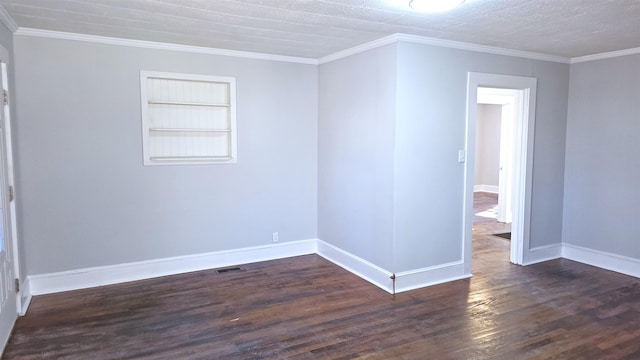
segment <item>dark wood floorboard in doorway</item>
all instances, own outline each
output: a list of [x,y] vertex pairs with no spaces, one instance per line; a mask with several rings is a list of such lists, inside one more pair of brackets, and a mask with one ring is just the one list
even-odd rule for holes
[[4,355],[5,359],[640,359],[640,280],[566,260],[556,260],[526,267],[511,265],[508,261],[509,242],[492,236],[476,223],[474,235],[474,277],[392,296],[316,255],[243,265],[245,271],[219,274],[211,270],[97,288],[35,297],[27,315],[19,319]]

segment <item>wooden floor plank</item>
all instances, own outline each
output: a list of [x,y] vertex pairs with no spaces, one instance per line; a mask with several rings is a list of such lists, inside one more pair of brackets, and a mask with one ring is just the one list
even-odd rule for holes
[[27,316],[19,318],[2,359],[636,359],[640,359],[640,279],[561,259],[525,267],[509,264],[509,241],[492,235],[510,230],[508,224],[500,224],[490,217],[497,202],[495,195],[479,194],[476,198],[473,243],[473,278],[411,291],[393,296],[315,255],[244,265],[244,271],[222,274],[211,270],[83,290],[34,297]]

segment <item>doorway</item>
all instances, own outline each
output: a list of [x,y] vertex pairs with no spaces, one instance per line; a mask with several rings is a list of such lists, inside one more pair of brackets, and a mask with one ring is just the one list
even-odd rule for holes
[[502,178],[503,210],[502,219],[512,220],[511,230],[510,261],[515,264],[524,264],[529,246],[530,212],[531,206],[531,184],[533,152],[533,141],[535,117],[536,79],[534,78],[478,73],[468,73],[466,134],[465,149],[467,160],[465,165],[463,231],[463,256],[466,272],[471,274],[473,207],[475,176],[476,135],[478,120],[478,108],[479,88],[489,88],[488,92],[504,98],[500,101],[506,101],[503,111],[514,113],[514,121],[507,124],[506,128],[501,128],[501,132],[505,132],[505,136],[501,136],[501,146],[504,137],[506,150],[504,156],[500,161],[503,171],[499,172]]
[[513,167],[514,159],[513,155],[516,135],[514,126],[515,122],[522,122],[522,112],[518,113],[518,99],[521,95],[522,90],[479,87],[477,97],[478,108],[476,126],[475,169],[474,175],[475,181],[474,192],[483,192],[497,194],[497,203],[495,214],[491,213],[498,222],[509,224],[512,222],[513,192]]

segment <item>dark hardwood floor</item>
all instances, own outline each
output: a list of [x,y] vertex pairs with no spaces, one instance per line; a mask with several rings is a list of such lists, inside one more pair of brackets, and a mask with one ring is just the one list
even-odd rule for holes
[[19,319],[4,354],[3,359],[378,359],[640,359],[640,280],[566,260],[556,260],[526,267],[508,264],[509,241],[490,235],[507,225],[482,220],[474,225],[474,277],[392,296],[316,255],[243,265],[244,271],[219,274],[212,270],[103,287],[35,297],[27,315]]

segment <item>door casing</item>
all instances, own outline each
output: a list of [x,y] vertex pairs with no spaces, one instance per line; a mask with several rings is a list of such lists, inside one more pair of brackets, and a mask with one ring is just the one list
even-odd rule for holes
[[463,255],[466,273],[471,273],[472,263],[473,194],[475,161],[475,142],[477,119],[477,99],[479,87],[495,88],[519,90],[521,95],[516,104],[516,111],[522,114],[521,121],[514,122],[514,132],[513,201],[513,216],[510,261],[515,264],[525,264],[530,246],[531,200],[533,161],[533,154],[537,81],[535,78],[494,74],[469,72],[467,80],[467,102],[465,148],[467,153],[464,174],[463,219]]

